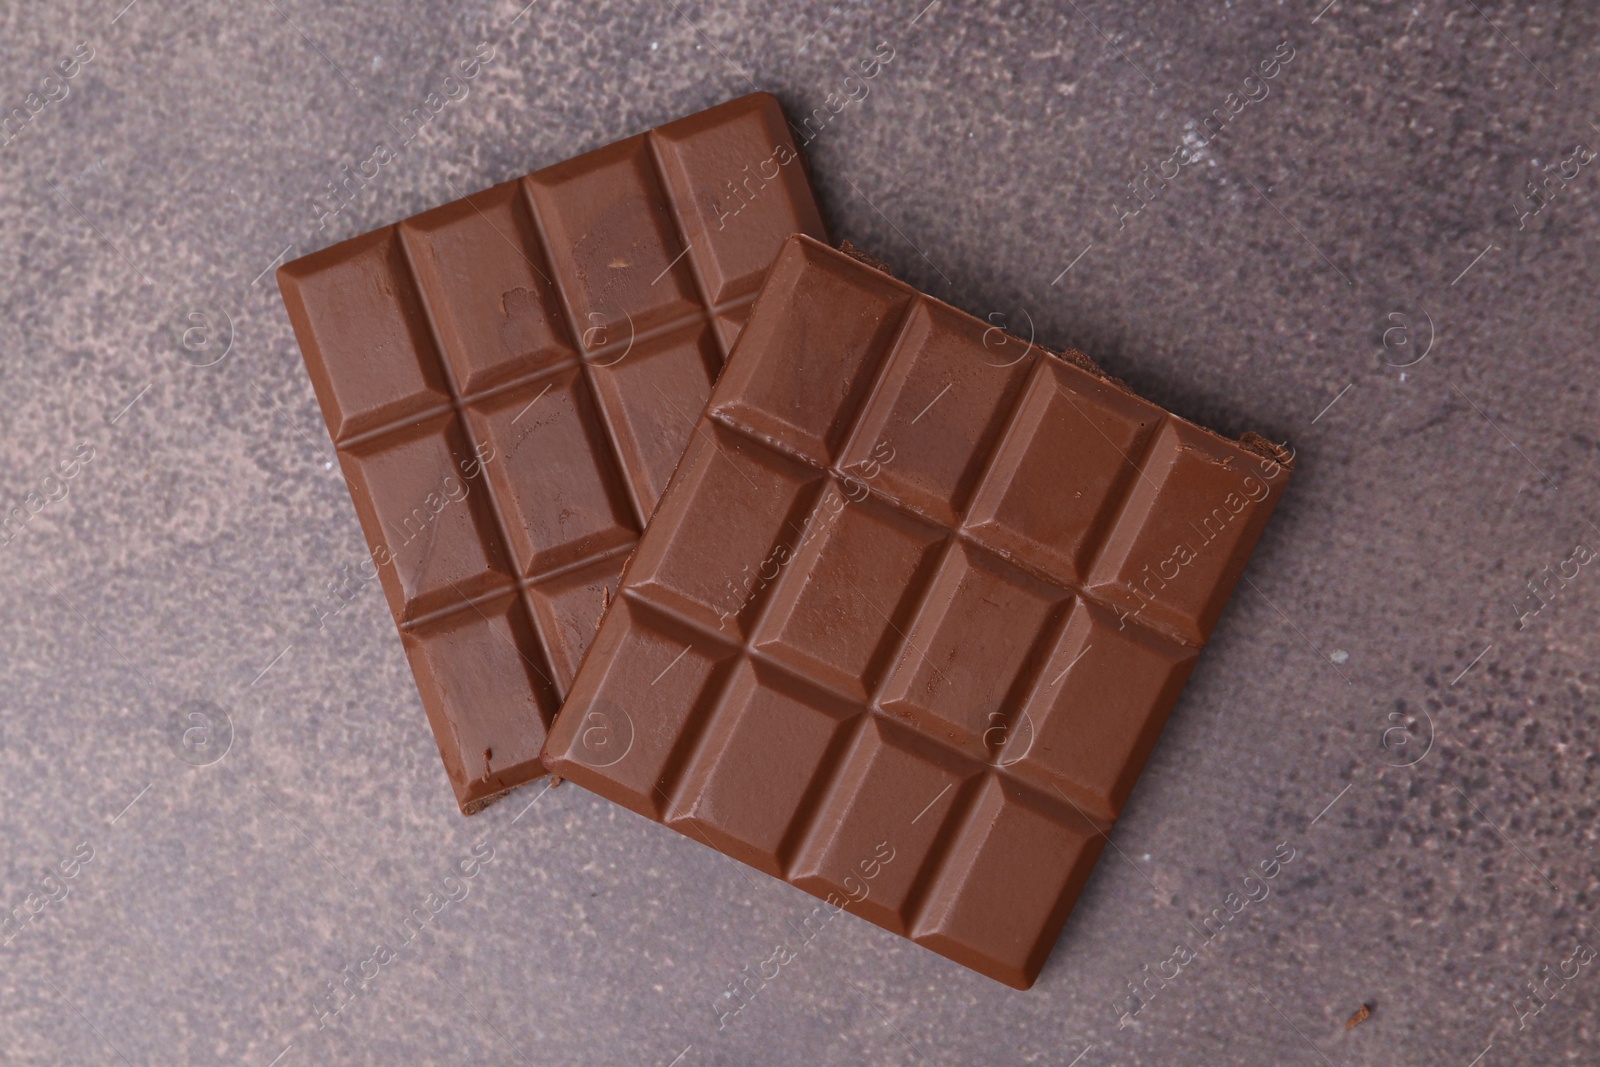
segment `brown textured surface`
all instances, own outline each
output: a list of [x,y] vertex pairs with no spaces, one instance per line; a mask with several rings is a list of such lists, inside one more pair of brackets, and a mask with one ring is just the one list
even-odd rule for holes
[[796,236],[784,247],[637,554],[547,741],[546,762],[554,772],[1014,987],[1032,986],[1180,690],[1287,482],[1290,468],[1176,418],[1099,376],[888,278],[871,258]]
[[[1600,1040],[1594,963],[1521,1027],[1529,982],[1559,970],[1600,901],[1600,571],[1555,573],[1600,522],[1598,172],[1592,163],[1519,231],[1524,184],[1591,131],[1600,10],[1584,5],[1261,0],[1055,4],[708,0],[357,4],[33,1],[0,7],[0,107],[13,108],[86,39],[95,57],[0,155],[0,490],[5,508],[56,495],[0,552],[0,907],[17,909],[85,838],[97,857],[0,952],[0,1056],[15,1063],[325,1065],[555,1061],[580,1067],[862,1067],[1202,1067],[1233,1064],[1466,1067],[1587,1063]],[[1233,435],[1250,428],[1296,446],[1297,469],[1034,989],[1020,994],[849,914],[821,923],[818,900],[575,786],[526,789],[469,820],[460,817],[379,582],[350,576],[369,551],[270,270],[336,242],[761,87],[798,117],[822,107],[881,40],[896,58],[807,145],[825,220],[920,288],[984,319],[1077,348],[1165,408]],[[497,859],[325,1029],[311,1007],[483,838]],[[363,159],[485,38],[495,62],[320,230],[312,199]],[[1126,227],[1111,210],[1284,40],[1297,58]],[[1283,842],[1296,856],[1213,940],[1195,932]],[[1155,977],[1183,939],[1201,953],[1163,988]],[[84,442],[95,455],[64,483],[43,481]],[[1127,1019],[1130,981],[1160,991]],[[1560,590],[1538,614],[1528,581]],[[799,954],[772,976],[780,942]],[[1373,1016],[1346,1033],[1356,1003]]]
[[538,752],[623,565],[659,496],[776,250],[791,232],[825,233],[779,103],[768,94],[753,94],[293,261],[277,273],[281,289],[461,809],[468,814],[543,773]]

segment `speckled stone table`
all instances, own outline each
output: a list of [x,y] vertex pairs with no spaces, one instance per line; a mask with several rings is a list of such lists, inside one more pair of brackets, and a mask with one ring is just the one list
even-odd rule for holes
[[[349,4],[38,0],[0,10],[0,1032],[0,1061],[23,1064],[1046,1064],[1503,1065],[1595,1062],[1600,985],[1596,929],[1600,542],[1596,104],[1599,14],[1582,4],[1177,3],[599,2]],[[807,926],[813,899],[572,787],[523,790],[471,820],[458,815],[381,593],[357,571],[365,546],[272,280],[281,261],[751,89],[771,89],[803,121],[828,224],[928,292],[1050,344],[1078,346],[1153,400],[1229,434],[1255,428],[1295,447],[1301,466],[1037,987],[1014,993],[850,916]],[[445,76],[475,55],[482,70],[465,84]]]

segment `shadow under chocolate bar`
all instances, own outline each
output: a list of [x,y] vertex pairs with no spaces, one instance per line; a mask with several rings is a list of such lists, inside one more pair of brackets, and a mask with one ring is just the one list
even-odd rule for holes
[[768,269],[790,234],[825,235],[802,157],[775,97],[757,92],[290,262],[277,273],[281,291],[461,810],[467,815],[541,774],[540,748],[623,567],[666,484]]

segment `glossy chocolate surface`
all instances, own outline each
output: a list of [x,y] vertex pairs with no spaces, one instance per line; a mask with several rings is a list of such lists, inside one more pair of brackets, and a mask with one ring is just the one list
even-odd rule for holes
[[622,568],[671,473],[768,268],[790,233],[824,234],[805,171],[778,103],[768,94],[753,94],[301,258],[279,271],[279,284],[459,804],[468,815],[507,790],[541,776],[540,747]]
[[784,247],[548,738],[550,770],[996,979],[1023,988],[1035,979],[1289,476],[1288,457],[1259,437],[1231,443],[1142,400],[1077,356],[1051,354],[914,290],[851,255],[798,236]]

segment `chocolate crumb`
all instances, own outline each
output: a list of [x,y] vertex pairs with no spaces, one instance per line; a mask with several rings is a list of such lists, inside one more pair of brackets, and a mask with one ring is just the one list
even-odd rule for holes
[[887,264],[865,252],[848,240],[844,240],[838,247],[839,251],[864,264],[880,272],[893,277],[893,272]]
[[1271,461],[1275,461],[1286,468],[1293,469],[1295,460],[1293,451],[1253,432],[1247,432],[1238,439],[1241,446]]
[[[471,816],[481,811],[514,791],[515,787],[511,787],[477,799],[458,805],[463,816]],[[488,781],[489,775],[485,774],[484,780]]]
[[1087,355],[1078,350],[1069,348],[1061,350],[1044,349],[1058,358],[1073,365],[1126,391],[1134,392],[1125,382],[1110,375]]

